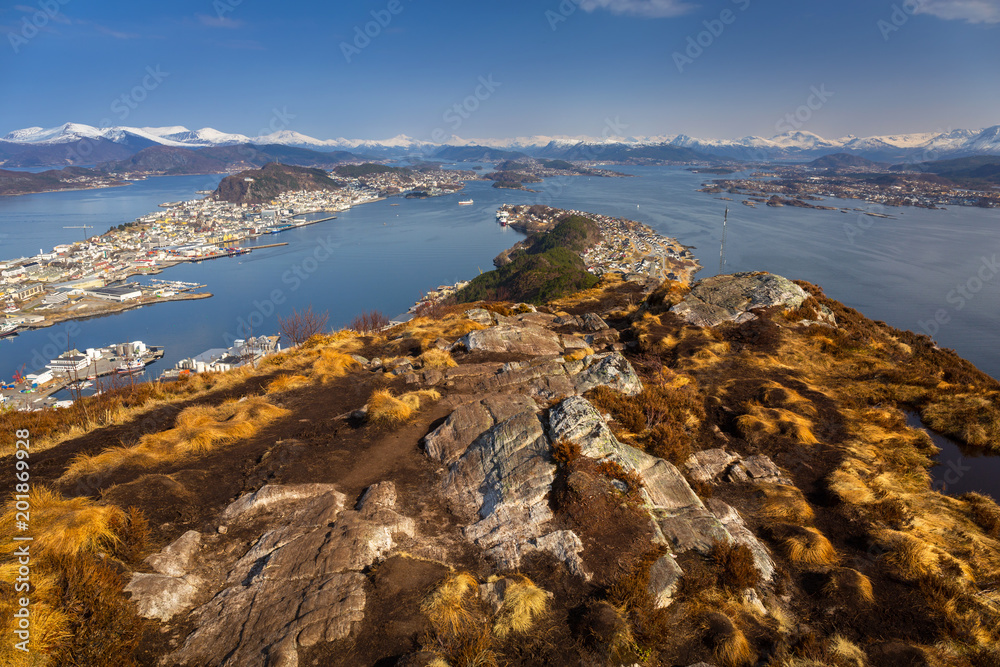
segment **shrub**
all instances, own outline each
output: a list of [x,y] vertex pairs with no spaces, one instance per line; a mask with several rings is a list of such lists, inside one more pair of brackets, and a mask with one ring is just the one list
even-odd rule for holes
[[313,336],[322,332],[325,328],[329,317],[328,313],[314,313],[310,304],[304,311],[293,310],[291,315],[286,318],[278,316],[279,329],[292,345],[298,345],[305,342]]
[[760,583],[761,574],[757,567],[751,550],[745,544],[731,543],[723,541],[716,541],[712,546],[709,557],[717,568],[720,582],[725,588],[733,592],[755,587]]
[[378,310],[373,310],[360,314],[354,318],[348,328],[359,333],[364,334],[374,333],[386,328],[390,323],[390,319]]
[[560,440],[553,445],[552,456],[553,461],[558,465],[562,467],[566,467],[581,456],[581,448],[578,443],[566,440]]

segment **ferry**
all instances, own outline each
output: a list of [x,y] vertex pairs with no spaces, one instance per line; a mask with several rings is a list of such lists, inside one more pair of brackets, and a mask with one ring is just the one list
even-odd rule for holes
[[0,338],[3,338],[17,335],[17,325],[9,323],[0,323]]
[[459,201],[459,205],[473,205],[474,203],[475,202],[471,199],[467,199],[469,200],[463,200]]
[[140,359],[125,361],[117,367],[115,372],[119,375],[129,375],[143,371],[145,368],[145,363]]

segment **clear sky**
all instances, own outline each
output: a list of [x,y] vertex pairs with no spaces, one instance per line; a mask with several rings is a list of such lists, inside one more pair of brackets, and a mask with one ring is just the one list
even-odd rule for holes
[[624,135],[686,134],[721,138],[776,134],[787,114],[800,112],[792,127],[830,137],[977,128],[1000,124],[1000,0],[549,0],[378,0],[366,1],[171,0],[167,2],[92,0],[37,0],[29,4],[0,6],[0,135],[21,127],[58,125],[68,121],[97,125],[209,127],[251,135],[283,128],[322,138],[384,138],[402,133],[429,140],[436,129],[466,137],[503,137],[538,134],[600,135],[612,118]]

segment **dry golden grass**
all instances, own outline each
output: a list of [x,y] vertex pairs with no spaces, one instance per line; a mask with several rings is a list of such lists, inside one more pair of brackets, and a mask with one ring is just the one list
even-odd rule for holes
[[583,359],[590,355],[594,354],[594,350],[588,347],[584,348],[578,348],[565,355],[564,358],[567,362],[578,361]]
[[273,380],[268,384],[267,391],[268,394],[285,392],[302,387],[310,383],[310,381],[306,376],[295,374],[283,374]]
[[313,376],[323,382],[329,382],[345,376],[361,368],[361,364],[350,355],[332,348],[321,348],[318,357],[313,365]]
[[478,592],[478,581],[470,573],[459,573],[451,574],[421,601],[421,611],[428,617],[438,634],[448,637],[454,637],[467,631],[475,621],[475,616],[470,608],[469,597]]
[[782,545],[786,555],[792,562],[808,565],[831,565],[837,562],[838,556],[836,551],[830,541],[815,528],[807,527],[796,527],[792,534],[783,540]]
[[827,487],[843,502],[850,504],[859,505],[875,501],[875,496],[858,475],[849,463],[844,463],[840,468],[829,475],[827,479]]
[[512,633],[521,634],[528,632],[538,618],[546,611],[550,596],[546,591],[538,587],[526,576],[509,577],[504,593],[502,604],[498,611],[494,625],[494,632],[498,638],[503,638]]
[[397,425],[409,420],[413,413],[412,407],[392,394],[390,390],[376,390],[368,400],[367,420],[375,424],[385,426]]
[[761,386],[759,393],[759,402],[768,407],[783,408],[807,417],[816,417],[818,412],[812,401],[804,397],[794,390],[774,381],[769,381]]
[[706,615],[704,623],[710,641],[712,645],[715,659],[723,667],[738,667],[756,662],[756,654],[741,629],[727,615],[717,612],[713,612]]
[[[117,507],[98,504],[86,498],[64,498],[41,485],[30,492],[31,532],[31,592],[0,599],[0,630],[6,639],[0,645],[0,664],[16,667],[52,664],[98,664],[81,659],[102,642],[101,635],[113,637],[122,622],[138,624],[133,613],[121,593],[122,579],[111,563],[120,544],[134,541],[128,531],[142,516],[132,513],[133,522]],[[30,598],[30,654],[14,648],[14,602],[21,595]],[[0,580],[13,582],[20,565],[15,549],[22,544],[8,539],[0,543]],[[0,531],[7,536],[15,535],[16,505],[9,503],[0,517]],[[123,656],[113,648],[106,657],[114,662]],[[134,638],[123,638],[122,651],[129,651]]]
[[463,315],[453,313],[438,319],[434,319],[426,317],[417,317],[403,324],[397,326],[384,333],[390,344],[396,346],[418,347],[421,352],[432,348],[434,343],[439,337],[451,342],[472,331],[485,329],[486,327],[467,318]]
[[833,596],[844,596],[856,602],[870,604],[875,602],[875,597],[870,579],[866,576],[855,570],[848,568],[834,568],[829,574],[829,579],[823,588],[824,595]]
[[[34,487],[29,495],[31,526],[31,536],[47,556],[54,558],[69,556],[85,550],[90,551],[111,546],[117,539],[115,529],[124,519],[124,512],[117,507],[97,504],[87,498],[82,497],[66,499],[44,487]],[[10,503],[0,519],[0,533],[7,536],[15,536],[15,508]],[[0,559],[4,559],[6,568],[11,566],[5,562],[19,545],[12,540],[0,541]],[[11,581],[4,575],[3,580]]]
[[275,420],[288,415],[290,411],[270,404],[263,397],[255,397],[244,400],[228,402],[218,406],[191,406],[177,416],[175,428],[144,436],[136,446],[111,448],[93,456],[81,455],[73,459],[63,475],[65,479],[126,466],[146,467],[205,454],[220,446],[248,438]]
[[453,358],[449,351],[436,348],[431,348],[422,353],[419,358],[424,368],[444,368],[457,367],[457,363]]
[[864,667],[867,663],[867,655],[860,647],[851,642],[841,635],[837,634],[830,638],[828,645],[829,652],[837,659],[838,663],[852,667]]
[[760,490],[764,495],[764,499],[761,509],[762,516],[772,520],[803,525],[812,521],[815,515],[813,510],[800,490],[796,487],[776,484],[759,485]]
[[946,395],[929,403],[922,412],[923,420],[933,429],[960,439],[968,444],[993,449],[1000,449],[1000,396],[1000,392],[992,392],[987,394],[968,394]]
[[767,408],[751,400],[748,404],[746,413],[737,419],[737,425],[741,435],[749,441],[755,443],[764,442],[769,436],[784,435],[790,437],[801,444],[810,445],[819,443],[812,430],[813,422],[809,419],[789,410],[781,408]]
[[440,393],[435,390],[421,390],[405,393],[396,398],[389,390],[382,389],[374,391],[368,401],[368,419],[371,423],[382,426],[396,426],[409,420],[422,406],[440,399]]
[[933,577],[939,574],[940,569],[938,554],[932,545],[911,534],[890,530],[883,530],[880,535],[881,544],[886,549],[886,553],[880,558],[880,562],[891,575],[903,581],[914,582]]
[[995,538],[1000,537],[1000,507],[990,496],[973,492],[962,494],[961,500],[968,504],[972,520],[985,532]]

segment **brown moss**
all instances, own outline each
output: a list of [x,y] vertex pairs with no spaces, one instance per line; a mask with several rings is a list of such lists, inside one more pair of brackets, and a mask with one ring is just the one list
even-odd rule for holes
[[710,550],[709,557],[717,569],[720,584],[728,590],[734,592],[756,587],[761,582],[761,574],[756,566],[753,555],[749,548],[742,544],[716,541]]

